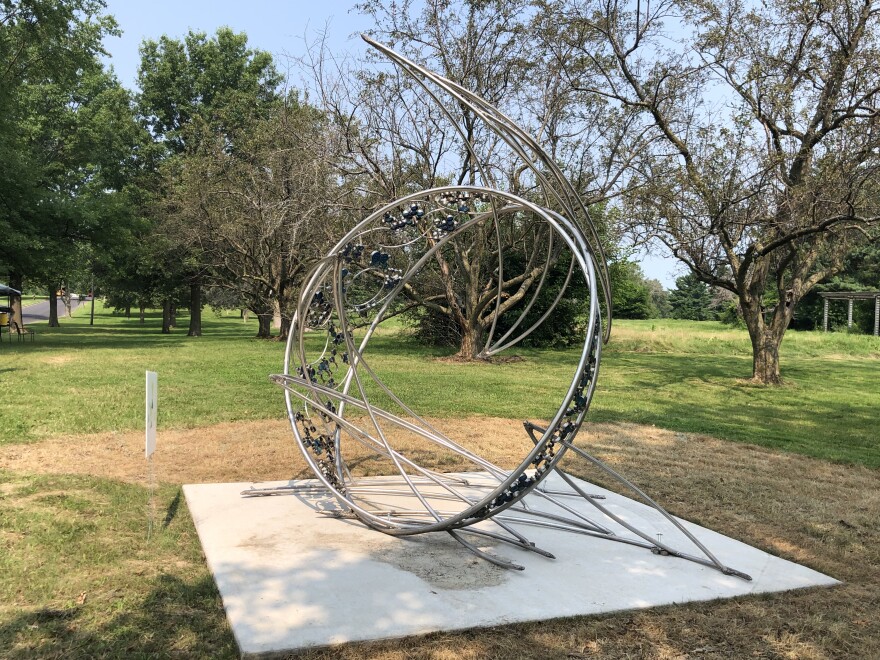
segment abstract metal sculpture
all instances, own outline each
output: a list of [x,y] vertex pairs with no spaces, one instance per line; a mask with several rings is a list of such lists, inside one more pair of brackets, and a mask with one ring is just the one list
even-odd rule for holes
[[[576,191],[536,141],[495,107],[460,86],[412,62],[382,44],[363,37],[419,83],[430,99],[443,109],[435,90],[441,90],[475,115],[530,168],[544,202],[540,204],[498,189],[461,130],[456,127],[488,185],[447,186],[415,193],[389,203],[359,223],[333,247],[310,274],[301,293],[286,348],[284,373],[270,378],[283,388],[296,443],[321,485],[299,484],[291,488],[331,493],[346,514],[385,534],[402,536],[445,531],[475,554],[503,567],[521,569],[519,565],[479,548],[464,536],[489,538],[549,557],[553,554],[537,547],[519,529],[529,524],[637,545],[659,554],[681,557],[747,579],[751,578],[722,564],[698,539],[637,487],[574,443],[595,389],[603,337],[600,298],[611,300],[605,262],[594,226]],[[399,295],[441,250],[479,228],[498,238],[496,306],[501,307],[504,263],[499,226],[532,226],[543,232],[544,270],[515,321],[503,331],[493,322],[481,355],[487,358],[517,344],[550,316],[574,278],[581,278],[589,293],[589,318],[581,354],[559,407],[546,427],[525,421],[528,440],[520,464],[512,470],[502,469],[437,429],[385,385],[365,352],[384,316],[394,311]],[[588,494],[558,466],[568,451],[575,452],[637,494],[693,543],[699,554],[684,553],[603,506],[601,496]],[[348,457],[356,444],[386,463],[394,477],[380,479],[353,477]],[[419,464],[420,449],[452,456],[451,464],[470,467],[452,474],[440,473]],[[541,297],[550,269],[563,250],[568,252],[566,281],[552,295]],[[549,490],[542,481],[555,472],[570,490]],[[597,513],[594,520],[572,505],[572,496],[588,502]],[[244,495],[271,495],[286,489],[250,489]],[[407,438],[407,451],[402,450],[391,436]],[[609,519],[631,534],[613,533]]]

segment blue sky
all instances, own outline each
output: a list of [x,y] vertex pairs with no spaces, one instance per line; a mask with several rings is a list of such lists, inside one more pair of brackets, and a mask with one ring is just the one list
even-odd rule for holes
[[180,38],[191,29],[212,34],[218,27],[227,26],[238,32],[246,32],[251,45],[279,56],[304,54],[306,39],[313,39],[326,30],[331,49],[363,52],[362,41],[354,35],[370,27],[369,19],[352,10],[353,0],[325,0],[319,2],[268,0],[154,0],[145,3],[141,0],[107,0],[107,12],[115,17],[123,33],[120,38],[108,38],[104,44],[111,56],[110,60],[122,84],[134,89],[139,58],[138,46],[146,38],[156,39],[163,34]]
[[[355,0],[324,0],[320,2],[305,2],[299,0],[165,0],[107,0],[107,11],[115,17],[123,34],[106,40],[105,47],[111,56],[109,60],[121,82],[130,89],[134,89],[139,58],[138,47],[145,38],[157,38],[163,34],[179,38],[186,34],[190,29],[212,33],[219,27],[228,26],[238,32],[245,32],[252,46],[272,53],[277,56],[302,55],[305,51],[305,44],[325,31],[328,46],[335,51],[347,51],[357,54],[364,52],[364,44],[356,35],[370,27],[370,20],[352,9]],[[675,259],[644,255],[638,257],[646,276],[660,280],[666,288],[673,288],[675,277],[685,271]]]

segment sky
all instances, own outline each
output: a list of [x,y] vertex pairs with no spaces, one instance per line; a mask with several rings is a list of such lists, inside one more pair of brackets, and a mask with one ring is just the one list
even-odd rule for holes
[[[190,29],[213,34],[218,27],[227,26],[238,32],[245,32],[252,47],[271,52],[281,63],[289,56],[302,56],[306,50],[306,44],[325,34],[328,47],[338,53],[346,51],[355,55],[364,54],[366,47],[357,34],[370,28],[370,19],[352,8],[356,0],[326,0],[307,2],[299,0],[181,0],[107,0],[107,12],[115,17],[122,32],[121,37],[107,37],[105,47],[110,56],[108,60],[122,84],[130,89],[135,89],[139,59],[138,48],[143,39],[156,39],[164,34],[174,38],[182,38]],[[673,288],[675,279],[686,271],[676,259],[659,255],[642,255],[635,256],[647,278],[657,279],[667,288]]]

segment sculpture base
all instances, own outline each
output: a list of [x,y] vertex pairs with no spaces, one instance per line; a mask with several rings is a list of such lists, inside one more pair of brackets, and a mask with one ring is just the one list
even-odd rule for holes
[[[504,570],[472,555],[445,533],[396,538],[373,531],[353,520],[334,518],[322,513],[339,510],[334,499],[314,491],[246,499],[239,494],[253,484],[186,484],[184,493],[236,639],[243,656],[278,654],[311,647],[580,615],[835,584],[834,579],[696,525],[685,524],[722,562],[754,577],[749,582],[679,558],[654,554],[643,548],[541,527],[520,528],[536,545],[555,554],[555,560],[479,537],[469,537],[477,546],[525,566],[525,571]],[[576,479],[587,492],[607,496],[603,503],[622,517],[657,530],[668,543],[674,531],[647,506]],[[595,514],[587,502],[572,500],[572,505],[590,517]],[[548,489],[562,486],[558,477],[552,474],[544,483]],[[258,483],[258,487],[285,486],[288,482]],[[687,553],[694,550],[676,538],[675,544]]]

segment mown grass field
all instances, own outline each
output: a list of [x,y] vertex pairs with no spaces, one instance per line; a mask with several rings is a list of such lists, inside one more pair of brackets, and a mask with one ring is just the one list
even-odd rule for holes
[[[256,324],[205,313],[205,337],[186,338],[185,318],[171,336],[161,336],[156,314],[144,326],[99,309],[94,328],[81,308],[58,329],[38,328],[35,342],[0,345],[0,657],[236,657],[237,650],[179,487],[191,481],[277,478],[278,470],[304,475],[283,426],[281,393],[265,377],[281,369],[282,344],[255,340]],[[600,452],[677,514],[845,581],[839,587],[453,633],[305,653],[304,658],[444,659],[449,658],[880,658],[880,441],[878,431],[880,340],[847,334],[788,333],[783,346],[784,387],[766,388],[749,384],[750,356],[746,333],[711,323],[618,322],[604,356],[599,387],[590,416],[590,437]],[[479,427],[483,414],[516,419],[546,417],[571,375],[573,351],[517,351],[524,360],[500,364],[454,364],[438,360],[444,352],[424,350],[391,327],[371,344],[371,361],[391,386],[423,413]],[[144,369],[160,372],[160,446],[175,471],[159,472],[160,485],[151,496],[144,467],[127,471],[114,463],[142,464]],[[491,452],[500,463],[511,445],[501,436]],[[571,472],[601,483],[585,464],[573,461]]]
[[[603,356],[602,371],[590,418],[596,421],[627,421],[783,449],[816,457],[880,467],[877,424],[880,395],[880,340],[871,336],[793,332],[786,334],[781,355],[786,385],[772,389],[749,382],[751,359],[747,333],[717,324],[668,321],[618,321]],[[64,433],[136,430],[143,425],[142,399],[144,370],[158,371],[160,384],[160,424],[166,428],[195,427],[218,422],[282,417],[283,401],[278,390],[266,377],[282,370],[283,345],[254,339],[255,323],[246,324],[237,318],[205,313],[203,338],[187,338],[185,317],[172,335],[160,335],[155,313],[143,327],[136,319],[118,318],[101,309],[92,328],[82,307],[58,329],[40,328],[35,343],[5,343],[0,349],[0,443],[32,441]],[[394,328],[377,336],[368,348],[371,362],[388,384],[422,413],[441,417],[480,414],[512,418],[545,418],[552,413],[573,374],[575,350],[517,350],[523,360],[501,364],[461,364],[438,361],[444,351],[424,349]]]

